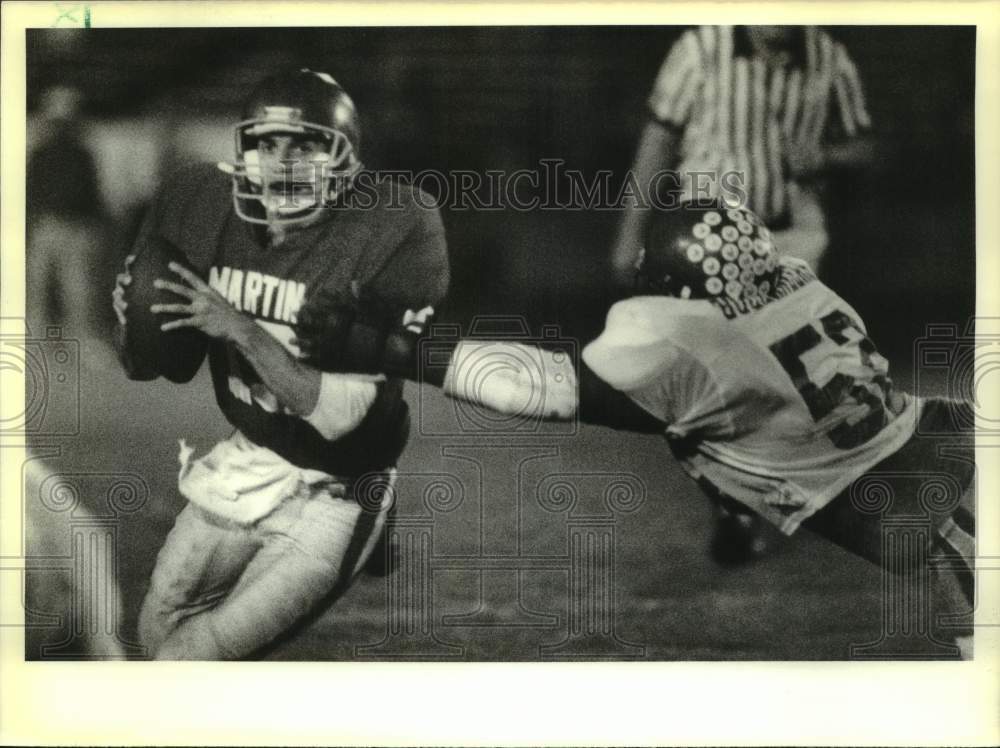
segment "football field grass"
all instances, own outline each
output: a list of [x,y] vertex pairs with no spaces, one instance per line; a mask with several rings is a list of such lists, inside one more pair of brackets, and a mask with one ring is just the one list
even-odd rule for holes
[[[484,432],[481,413],[459,410],[435,390],[407,385],[413,423],[411,442],[400,463],[395,527],[401,539],[404,562],[394,577],[360,575],[346,592],[260,656],[273,660],[428,659],[470,660],[607,659],[666,660],[849,659],[852,646],[877,641],[883,628],[881,571],[804,531],[787,540],[772,534],[773,550],[765,559],[737,568],[721,568],[709,558],[710,505],[673,459],[662,439],[592,427],[554,426],[504,433],[510,422]],[[206,368],[189,385],[131,382],[117,369],[95,371],[85,365],[81,373],[79,435],[59,440],[36,438],[33,447],[47,458],[47,467],[77,487],[81,503],[112,526],[120,591],[121,640],[135,643],[137,614],[159,549],[184,501],[176,492],[178,440],[183,438],[202,454],[230,431],[215,405]],[[28,572],[28,608],[63,617],[29,629],[26,657],[40,658],[42,645],[66,640],[70,625],[71,570]],[[73,511],[51,511],[45,497],[29,490],[25,498],[69,559]],[[39,594],[42,585],[63,585],[65,609],[49,611],[53,597]],[[132,502],[111,502],[114,486],[124,483],[139,487]]]

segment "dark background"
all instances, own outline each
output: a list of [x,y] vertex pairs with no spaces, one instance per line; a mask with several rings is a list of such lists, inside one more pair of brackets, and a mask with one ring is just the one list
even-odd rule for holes
[[[103,151],[118,162],[103,169],[109,208],[117,227],[116,256],[125,251],[130,231],[158,176],[186,160],[211,154],[230,159],[228,125],[233,122],[250,85],[279,66],[300,65],[331,72],[355,98],[363,119],[365,164],[380,169],[539,169],[539,159],[557,158],[588,176],[610,169],[620,185],[645,118],[644,102],[663,56],[684,28],[620,26],[297,29],[32,30],[28,32],[28,105],[32,109],[41,90],[53,83],[75,84],[85,95],[84,125],[98,135],[104,129]],[[834,175],[826,197],[831,244],[824,273],[827,281],[860,310],[882,349],[894,359],[904,358],[927,322],[952,321],[962,325],[974,311],[974,111],[975,29],[971,27],[833,27],[829,31],[845,44],[858,64],[878,142],[878,158],[870,169]],[[447,211],[445,217],[454,272],[453,297],[464,309],[526,313],[530,319],[561,322],[569,333],[587,335],[599,327],[605,307],[605,260],[618,214],[614,211]],[[141,127],[148,147],[128,158],[129,138]],[[143,186],[115,196],[117,173]]]

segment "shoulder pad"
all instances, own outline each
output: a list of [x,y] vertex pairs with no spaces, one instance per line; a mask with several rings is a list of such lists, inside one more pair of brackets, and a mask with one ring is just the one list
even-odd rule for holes
[[680,328],[695,318],[717,314],[708,301],[689,301],[660,296],[644,296],[631,298],[614,304],[610,309],[604,331],[582,351],[583,360],[599,377],[616,389],[628,391],[639,387],[679,353]]
[[386,177],[368,184],[367,189],[372,202],[372,208],[352,210],[337,219],[337,232],[357,232],[359,241],[364,241],[365,250],[360,257],[352,279],[364,286],[381,273],[405,246],[432,235],[445,233],[440,214],[434,198],[410,184],[390,177]]
[[218,240],[226,220],[232,209],[232,192],[230,178],[211,164],[197,164],[177,172],[166,181],[159,194],[155,208],[158,234],[181,250],[196,269],[205,273],[217,254]]

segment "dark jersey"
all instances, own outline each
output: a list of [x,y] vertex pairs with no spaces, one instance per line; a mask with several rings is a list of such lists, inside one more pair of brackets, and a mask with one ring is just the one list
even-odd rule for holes
[[[329,215],[313,225],[290,231],[280,247],[270,247],[265,231],[238,218],[232,210],[230,180],[212,167],[199,167],[183,173],[163,191],[145,224],[135,251],[156,232],[180,247],[212,287],[281,342],[294,356],[299,354],[293,343],[297,312],[312,295],[321,292],[369,291],[396,304],[417,309],[438,303],[446,292],[449,273],[443,225],[430,197],[394,180],[366,181],[364,193],[352,204],[330,208]],[[316,469],[340,476],[354,476],[393,465],[407,442],[409,424],[408,409],[402,398],[402,380],[389,380],[378,384],[378,396],[359,427],[339,439],[327,441],[307,421],[286,411],[263,385],[259,376],[234,346],[213,339],[208,351],[216,398],[226,418],[252,441],[274,451],[300,467]]]

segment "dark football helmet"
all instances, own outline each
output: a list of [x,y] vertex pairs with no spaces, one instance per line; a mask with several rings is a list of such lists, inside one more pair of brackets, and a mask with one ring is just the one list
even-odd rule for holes
[[655,211],[648,224],[644,248],[637,263],[636,293],[668,295],[684,299],[715,299],[748,302],[755,306],[771,297],[778,277],[778,260],[770,232],[756,214],[745,208],[731,208],[721,201],[713,199],[686,202],[675,208]]
[[[329,204],[348,191],[355,176],[362,168],[360,157],[361,129],[355,105],[344,89],[328,74],[303,68],[293,72],[276,75],[261,82],[246,101],[241,120],[235,127],[235,164],[220,164],[220,168],[232,175],[235,212],[240,218],[253,224],[298,224],[315,218]],[[307,141],[318,146],[306,161],[284,164],[280,178],[262,172],[259,145],[264,137],[277,135],[289,136],[295,141]]]

